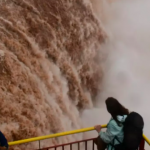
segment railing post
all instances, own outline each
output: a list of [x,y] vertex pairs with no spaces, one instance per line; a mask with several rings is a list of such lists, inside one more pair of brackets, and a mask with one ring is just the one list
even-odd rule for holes
[[40,139],[39,141],[39,150],[40,150]]
[[64,150],[64,144],[62,147],[62,150]]
[[72,144],[70,144],[70,150],[72,150]]
[[80,142],[78,142],[78,150],[80,150]]
[[85,141],[85,150],[87,150],[87,141]]
[[94,150],[94,140],[92,140],[93,148],[92,150]]
[[139,149],[140,150],[146,150],[144,149],[145,145],[145,141],[144,138],[143,138],[140,144]]

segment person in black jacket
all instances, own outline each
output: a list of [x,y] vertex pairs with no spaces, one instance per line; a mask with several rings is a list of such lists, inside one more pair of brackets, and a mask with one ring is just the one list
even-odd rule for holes
[[0,130],[0,150],[8,150],[8,146],[9,148],[7,140],[2,132]]

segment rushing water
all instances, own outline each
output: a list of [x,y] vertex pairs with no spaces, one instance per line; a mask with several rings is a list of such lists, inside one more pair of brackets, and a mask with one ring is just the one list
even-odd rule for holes
[[[101,45],[104,41],[105,33],[96,17],[93,15],[92,6],[89,1],[77,0],[1,0],[0,3],[0,99],[0,114],[1,116],[0,121],[1,125],[0,128],[4,133],[9,141],[18,140],[33,137],[80,128],[83,127],[80,118],[80,112],[86,108],[89,108],[93,106],[92,101],[96,100],[96,96],[100,91],[100,85],[102,77],[102,72],[98,62],[100,57],[99,52]],[[43,142],[44,146],[57,143],[62,143],[82,138],[82,135],[78,136],[74,135],[63,138],[49,140],[49,143]],[[17,150],[22,149],[29,149],[29,147],[34,147],[35,142],[32,144],[13,147]]]

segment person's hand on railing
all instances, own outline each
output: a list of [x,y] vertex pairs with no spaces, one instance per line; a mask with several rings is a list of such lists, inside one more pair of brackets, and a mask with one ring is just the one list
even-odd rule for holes
[[100,126],[102,125],[98,125],[94,126],[95,130],[99,133],[100,132],[102,127]]

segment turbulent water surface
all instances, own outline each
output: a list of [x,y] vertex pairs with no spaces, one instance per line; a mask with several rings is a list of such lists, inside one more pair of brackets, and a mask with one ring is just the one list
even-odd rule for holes
[[[99,84],[102,78],[102,71],[99,65],[99,58],[98,51],[105,39],[105,33],[102,29],[99,22],[93,13],[91,4],[89,1],[79,0],[1,0],[0,3],[0,99],[0,114],[1,116],[0,120],[1,126],[0,128],[4,133],[9,141],[13,141],[33,137],[80,128],[82,127],[80,120],[80,112],[86,108],[92,107],[92,106],[97,94],[100,90]],[[65,138],[50,140],[48,144],[63,143],[83,137],[70,136]],[[30,146],[34,147],[34,143],[27,145],[15,146],[12,148],[18,150],[23,149],[29,149]]]

